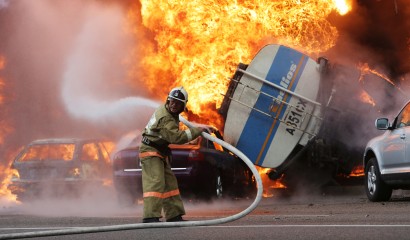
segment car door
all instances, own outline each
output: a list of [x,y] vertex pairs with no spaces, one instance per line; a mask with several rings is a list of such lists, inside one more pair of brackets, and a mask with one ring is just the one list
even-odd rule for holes
[[97,178],[101,175],[100,171],[99,162],[99,153],[98,148],[96,144],[92,142],[91,142],[83,144],[82,146],[80,155],[81,167],[82,173],[84,178],[88,179],[92,179]]
[[408,103],[400,113],[397,117],[393,130],[392,129],[386,137],[384,142],[383,155],[384,160],[381,167],[382,173],[394,173],[398,171],[398,168],[401,168],[408,164],[409,160],[409,156],[406,155],[406,148],[410,150],[410,146],[405,146],[410,144],[410,126],[410,106]]
[[402,112],[402,122],[405,124],[404,128],[404,132],[402,136],[403,140],[404,139],[406,147],[405,148],[405,157],[402,164],[405,172],[410,172],[410,103],[406,105]]

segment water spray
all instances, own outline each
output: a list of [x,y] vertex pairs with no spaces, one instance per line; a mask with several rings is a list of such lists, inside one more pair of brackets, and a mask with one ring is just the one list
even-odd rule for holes
[[[94,233],[114,231],[129,230],[139,229],[156,228],[188,227],[199,226],[207,226],[221,224],[231,222],[239,219],[245,216],[254,210],[257,206],[262,198],[263,188],[262,181],[258,171],[252,162],[239,150],[228,143],[210,135],[210,134],[203,132],[201,136],[211,141],[215,142],[224,147],[239,157],[251,170],[255,178],[257,185],[257,193],[255,199],[251,205],[240,213],[226,217],[217,219],[194,221],[171,222],[149,223],[142,223],[118,225],[91,227],[82,227],[66,229],[29,232],[20,233],[2,234],[0,235],[0,239],[12,239],[27,238],[51,236],[66,235],[79,234]],[[193,127],[194,125],[182,117],[180,115],[180,121],[189,127]]]

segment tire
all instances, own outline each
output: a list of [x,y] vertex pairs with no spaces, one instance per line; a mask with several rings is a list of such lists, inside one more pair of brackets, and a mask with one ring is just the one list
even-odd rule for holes
[[211,201],[215,199],[221,199],[225,197],[225,185],[223,177],[220,170],[216,168],[212,168],[214,169],[210,169],[210,171],[206,177],[206,175],[202,175],[198,178],[196,186],[194,192],[194,194],[197,198],[202,199],[206,201]]
[[392,192],[392,188],[387,185],[381,178],[380,170],[379,169],[376,158],[371,158],[366,165],[365,170],[365,188],[366,194],[369,200],[373,202],[386,201],[387,201],[391,198]]
[[224,188],[223,179],[220,170],[216,169],[215,170],[212,175],[212,178],[208,185],[207,190],[205,194],[204,198],[209,200],[216,199],[222,199],[224,196]]
[[215,198],[217,198],[219,199],[224,197],[223,184],[222,177],[220,173],[220,171],[217,171],[215,175],[215,181],[214,185],[215,189],[214,190]]

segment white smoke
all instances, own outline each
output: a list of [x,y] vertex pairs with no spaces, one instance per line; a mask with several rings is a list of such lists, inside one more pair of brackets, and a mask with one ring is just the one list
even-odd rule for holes
[[0,0],[0,9],[8,7],[9,4],[9,0]]
[[115,86],[126,78],[126,67],[122,63],[127,55],[131,50],[131,43],[129,38],[123,33],[123,24],[124,14],[120,8],[110,7],[111,8],[94,7],[87,16],[81,32],[80,32],[71,54],[67,62],[66,69],[63,76],[62,93],[62,99],[67,111],[75,118],[89,121],[100,126],[127,131],[145,126],[147,120],[159,103],[139,96],[127,97],[119,97],[117,92],[120,87],[115,88],[110,86]]

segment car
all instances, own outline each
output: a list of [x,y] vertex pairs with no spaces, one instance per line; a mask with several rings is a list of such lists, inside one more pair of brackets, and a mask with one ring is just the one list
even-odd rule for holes
[[11,178],[11,182],[8,186],[12,194],[16,194],[18,201],[23,201],[47,197],[57,197],[76,196],[86,190],[94,189],[94,187],[101,187],[112,181],[112,172],[110,156],[107,148],[111,143],[106,141],[91,139],[69,138],[54,138],[52,139],[41,139],[33,141],[22,148],[15,158],[11,165],[12,169],[16,170],[16,174]]
[[[171,168],[177,178],[182,197],[186,196],[209,200],[231,195],[242,196],[245,194],[250,194],[256,190],[256,185],[251,171],[242,160],[218,144],[208,140],[201,136],[196,139],[186,144],[181,145],[169,144],[172,154]],[[137,137],[130,146],[116,152],[113,156],[113,181],[117,194],[119,202],[123,205],[128,205],[133,204],[136,200],[142,196],[142,171],[139,156],[139,149],[140,137]],[[212,134],[220,139],[223,139],[221,133],[215,129],[211,129]]]
[[390,200],[393,190],[398,189],[410,189],[410,102],[408,102],[401,110],[391,123],[388,118],[384,117],[376,119],[375,124],[377,129],[385,131],[382,135],[372,138],[367,144],[364,152],[363,163],[365,174],[365,189],[368,199],[373,202]]

